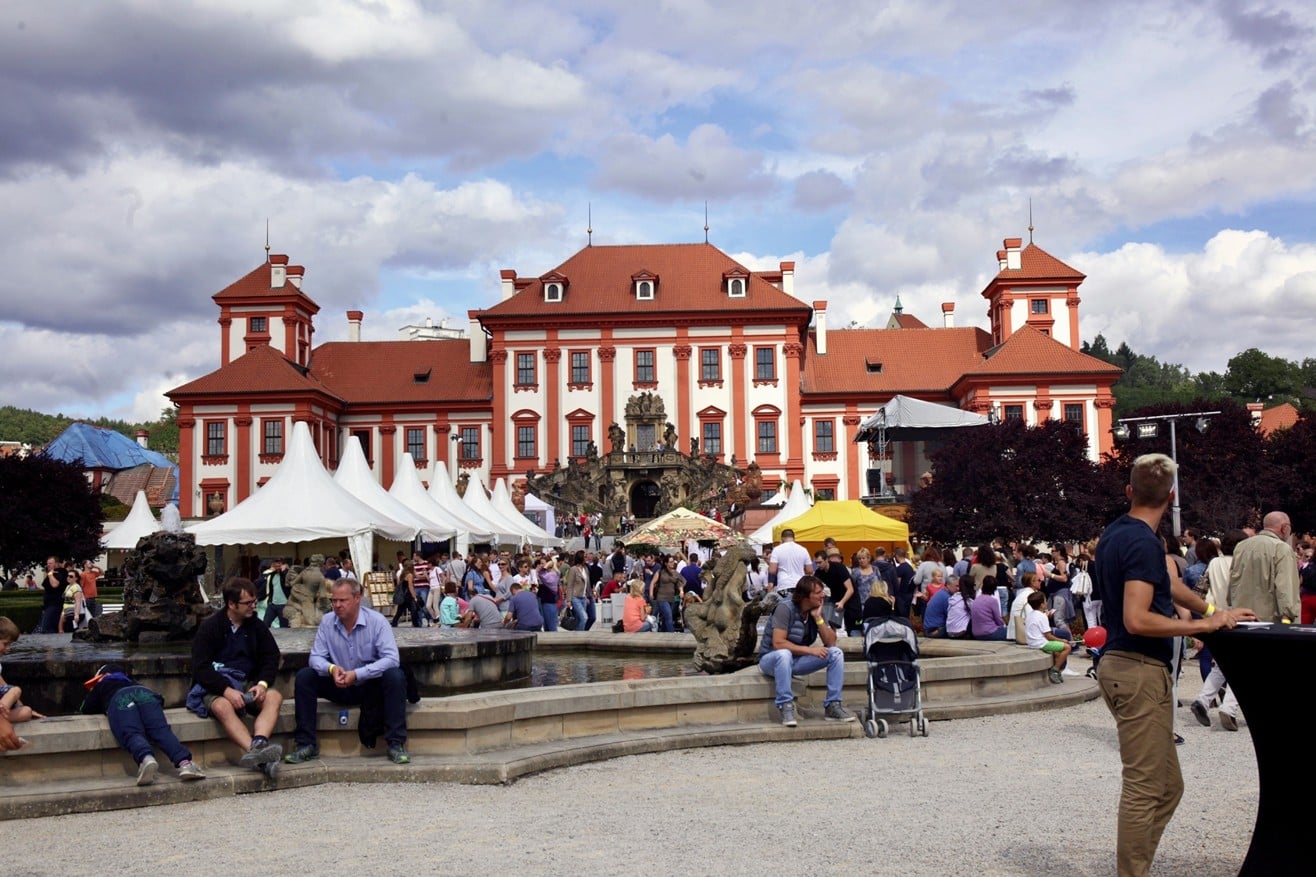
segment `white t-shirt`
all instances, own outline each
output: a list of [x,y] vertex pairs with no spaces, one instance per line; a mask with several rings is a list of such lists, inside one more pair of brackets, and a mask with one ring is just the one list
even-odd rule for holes
[[1014,601],[1010,608],[1010,616],[1007,623],[1007,640],[1017,642],[1016,623],[1023,623],[1019,620],[1025,618],[1030,608],[1027,604],[1027,599],[1032,590],[1028,588],[1019,588],[1016,593]]
[[812,564],[812,557],[806,548],[792,541],[786,541],[772,550],[771,562],[777,565],[777,576],[776,589],[779,594],[789,593]]
[[1025,618],[1025,630],[1027,647],[1033,649],[1041,649],[1048,640],[1047,636],[1052,630],[1049,619],[1045,613],[1030,607]]

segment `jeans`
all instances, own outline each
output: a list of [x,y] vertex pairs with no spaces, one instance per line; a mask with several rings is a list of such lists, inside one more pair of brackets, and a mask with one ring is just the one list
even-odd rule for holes
[[571,603],[577,624],[576,630],[581,631],[586,630],[589,622],[592,622],[592,607],[587,609],[588,601],[583,597],[572,597]]
[[593,627],[596,620],[596,614],[595,605],[593,600],[586,600],[586,619],[583,627],[578,627],[578,630],[587,630]]
[[425,607],[429,596],[430,588],[417,586],[415,604],[412,612],[413,626],[418,627],[422,626],[423,620],[430,617],[428,612]]
[[152,753],[152,744],[159,747],[174,766],[191,759],[191,753],[178,739],[166,721],[160,696],[142,686],[129,686],[115,693],[106,714],[114,739],[139,763]]
[[787,649],[774,650],[760,657],[759,668],[763,674],[775,678],[775,704],[779,707],[794,700],[791,677],[807,675],[825,667],[827,691],[824,704],[840,703],[844,672],[844,654],[838,646],[828,647],[826,659],[810,655],[800,656],[794,655]]
[[1183,794],[1183,782],[1173,736],[1174,707],[1169,669],[1164,663],[1132,653],[1113,651],[1103,657],[1098,681],[1105,701],[1116,722],[1123,768],[1123,781],[1117,821],[1117,870],[1119,877],[1141,877],[1148,874],[1159,842]]
[[34,633],[58,633],[60,616],[62,611],[62,604],[43,607],[40,621],[38,626]]
[[406,740],[406,676],[400,667],[389,668],[379,678],[346,688],[339,688],[329,676],[322,676],[309,667],[303,667],[295,677],[295,707],[296,725],[294,738],[298,747],[317,744],[316,723],[318,699],[322,698],[341,705],[359,706],[372,686],[382,686],[385,738],[389,745],[404,745]]
[[289,625],[283,614],[284,610],[286,604],[279,604],[269,603],[266,608],[263,620],[268,627],[273,627],[273,621],[277,620],[281,628],[287,628]]
[[658,632],[674,632],[673,603],[665,601],[660,601],[655,604],[659,623]]
[[543,630],[547,632],[555,632],[559,629],[558,618],[558,610],[556,602],[540,602],[541,615],[543,616]]
[[1000,626],[990,633],[983,635],[975,635],[975,639],[986,641],[1004,641],[1006,638],[1007,628],[1004,626]]

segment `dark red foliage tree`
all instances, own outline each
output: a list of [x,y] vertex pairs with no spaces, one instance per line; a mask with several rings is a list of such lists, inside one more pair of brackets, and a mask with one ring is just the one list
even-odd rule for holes
[[1316,413],[1304,412],[1293,427],[1275,432],[1267,441],[1267,453],[1274,466],[1274,485],[1275,507],[1289,513],[1295,533],[1316,533],[1316,471],[1312,468],[1316,459]]
[[947,544],[974,545],[996,537],[1057,542],[1077,542],[1099,534],[1120,488],[1112,479],[1114,470],[1101,468],[1088,458],[1088,438],[1075,423],[1054,419],[1035,427],[1011,420],[997,425],[957,430],[931,454],[933,484],[912,497],[909,523],[920,538]]
[[98,494],[92,490],[79,465],[39,456],[25,458],[11,457],[0,458],[0,565],[11,575],[28,568],[42,565],[50,555],[77,561],[92,558],[99,554],[102,517]]

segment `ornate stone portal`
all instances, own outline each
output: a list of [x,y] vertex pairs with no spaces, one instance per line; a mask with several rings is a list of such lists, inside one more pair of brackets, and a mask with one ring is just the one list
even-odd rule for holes
[[668,420],[662,399],[657,393],[645,392],[632,396],[625,406],[625,426],[613,422],[607,429],[608,451],[601,456],[592,442],[583,457],[570,457],[564,467],[558,460],[550,473],[528,476],[528,489],[560,510],[572,514],[600,512],[605,516],[605,529],[614,533],[622,515],[633,515],[642,522],[682,506],[703,512],[714,506],[726,513],[735,506],[741,508],[762,496],[762,475],[755,463],[742,470],[733,456],[729,464],[718,461],[720,455],[700,453],[696,439],[690,439],[690,454],[681,452],[675,426]]
[[193,535],[184,533],[157,532],[141,539],[125,560],[123,567],[125,584],[123,611],[90,620],[86,629],[74,632],[74,639],[97,642],[118,641],[168,641],[191,640],[198,624],[214,610],[203,599],[198,583],[207,566],[207,555],[196,547]]

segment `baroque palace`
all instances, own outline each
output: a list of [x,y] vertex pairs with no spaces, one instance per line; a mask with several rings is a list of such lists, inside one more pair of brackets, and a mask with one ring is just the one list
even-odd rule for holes
[[[991,330],[954,326],[954,304],[942,304],[941,325],[930,327],[897,307],[884,329],[828,329],[827,302],[797,299],[793,262],[782,262],[776,271],[750,271],[711,244],[588,246],[545,274],[529,277],[503,270],[499,303],[471,313],[466,335],[420,331],[419,340],[360,341],[361,311],[347,311],[349,341],[312,345],[318,305],[303,287],[304,269],[277,254],[213,296],[220,311],[220,368],[166,394],[179,408],[180,512],[189,518],[215,515],[244,500],[275,471],[294,421],[307,421],[323,462],[334,468],[344,439],[355,435],[386,488],[405,452],[424,475],[435,462],[477,476],[487,484],[502,476],[514,480],[613,452],[668,454],[696,450],[707,461],[760,468],[765,486],[799,479],[818,496],[849,500],[874,492],[881,476],[898,492],[912,492],[927,463],[922,443],[897,443],[893,459],[882,461],[855,437],[861,420],[896,394],[1034,423],[1057,417],[1082,423],[1094,458],[1109,448],[1115,367],[1080,352],[1078,289],[1085,276],[1036,246],[1010,237],[996,256],[998,271],[983,290]],[[653,486],[633,482],[633,511],[651,509]]]

